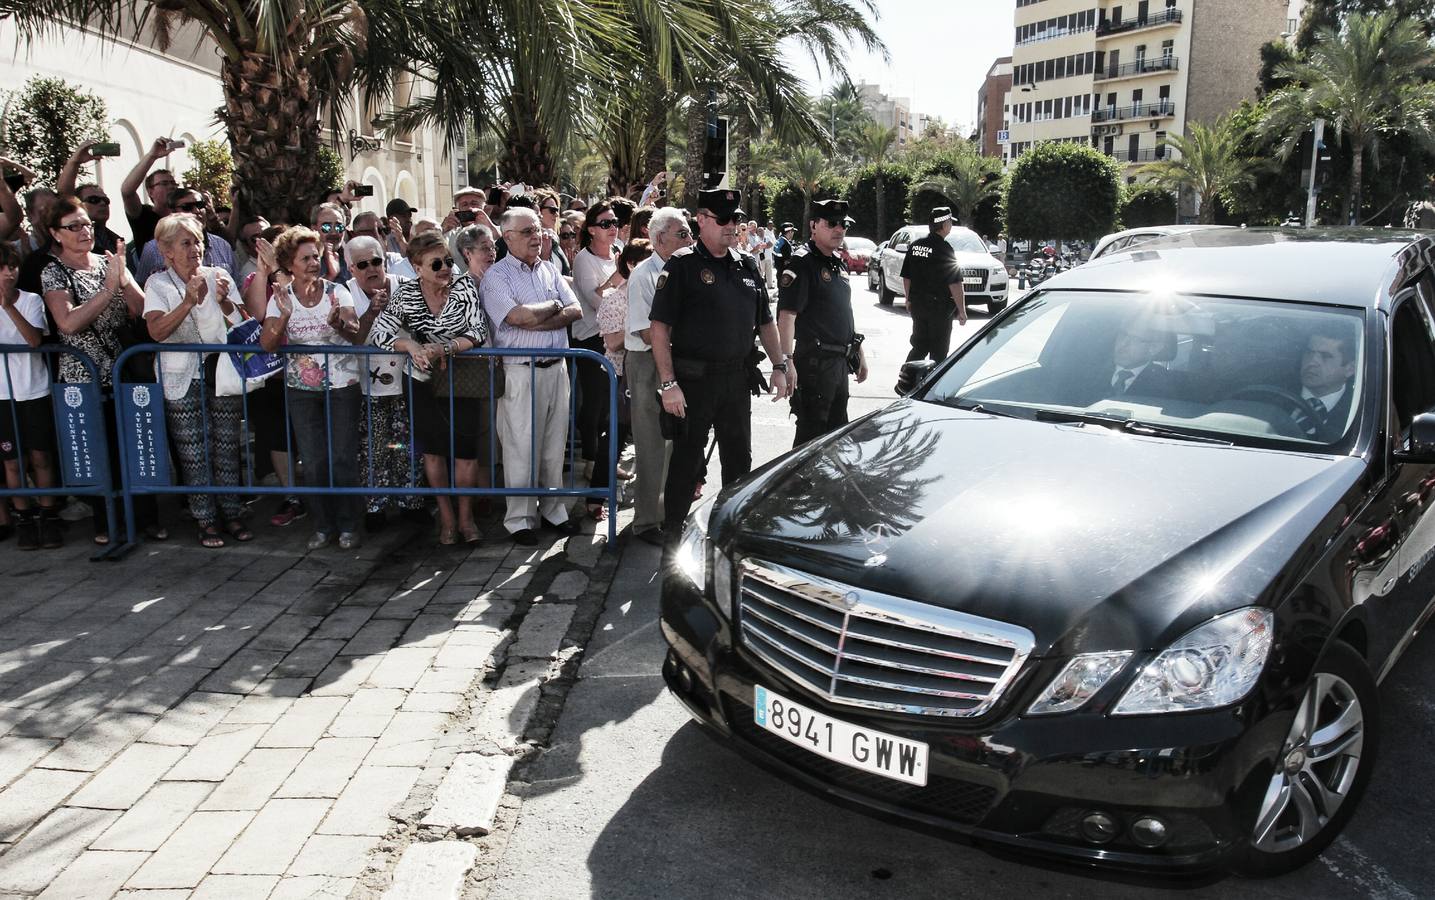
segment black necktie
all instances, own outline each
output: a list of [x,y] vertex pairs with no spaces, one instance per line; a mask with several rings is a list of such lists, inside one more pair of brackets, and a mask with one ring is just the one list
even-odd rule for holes
[[1304,420],[1299,422],[1307,436],[1314,437],[1325,424],[1328,417],[1328,411],[1320,398],[1316,397],[1306,398],[1306,404],[1308,408],[1308,414],[1299,417]]
[[1118,369],[1113,379],[1112,385],[1116,390],[1118,394],[1125,394],[1135,376],[1135,372],[1127,369]]

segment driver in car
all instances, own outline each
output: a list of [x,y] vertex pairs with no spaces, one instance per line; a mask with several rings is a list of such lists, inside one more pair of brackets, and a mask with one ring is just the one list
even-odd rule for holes
[[1334,440],[1343,433],[1353,398],[1353,381],[1356,364],[1356,348],[1354,336],[1348,329],[1332,323],[1316,328],[1308,338],[1300,363],[1301,398],[1306,408],[1297,409],[1293,416],[1307,436],[1326,442]]

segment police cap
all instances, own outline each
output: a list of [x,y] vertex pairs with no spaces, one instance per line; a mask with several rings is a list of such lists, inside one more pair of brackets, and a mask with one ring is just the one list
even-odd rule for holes
[[830,199],[813,201],[812,206],[812,219],[826,219],[835,223],[841,222],[846,218],[849,204],[845,201]]
[[781,232],[795,231],[796,229],[794,224],[790,222],[784,222],[781,227]]
[[699,207],[708,211],[719,217],[746,216],[745,212],[740,208],[741,196],[739,191],[720,189],[698,191]]
[[929,221],[929,225],[935,226],[941,223],[952,219],[952,212],[950,207],[935,207],[930,211]]

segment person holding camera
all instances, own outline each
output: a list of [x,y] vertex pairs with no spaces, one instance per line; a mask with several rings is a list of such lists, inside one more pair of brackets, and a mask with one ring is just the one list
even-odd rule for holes
[[73,195],[79,198],[90,217],[95,229],[94,252],[101,253],[113,252],[121,237],[107,226],[111,212],[111,200],[98,183],[92,182],[77,185],[81,169],[87,164],[118,155],[120,149],[119,144],[95,140],[82,143],[65,163],[56,179],[56,192],[62,196]]
[[[150,170],[159,159],[186,146],[185,142],[162,137],[155,139],[150,148],[123,180],[119,191],[132,232],[131,246],[143,248],[154,236],[154,230],[160,220],[174,211],[169,204],[170,193],[180,186],[169,168]],[[145,204],[141,201],[138,190],[142,182],[151,203]]]
[[838,252],[846,235],[847,202],[826,199],[812,203],[811,238],[793,252],[779,275],[778,328],[784,352],[790,355],[799,377],[793,404],[797,419],[794,447],[837,428],[847,422],[849,356],[857,365],[851,372],[861,384],[869,374],[860,338],[856,333],[846,266]]

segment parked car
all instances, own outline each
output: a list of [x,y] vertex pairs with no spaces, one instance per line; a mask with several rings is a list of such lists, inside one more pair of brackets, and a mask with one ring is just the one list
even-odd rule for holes
[[877,245],[870,259],[866,272],[868,290],[876,293],[878,289],[882,272],[881,261],[883,255],[890,242],[885,240]]
[[867,271],[870,260],[876,248],[876,243],[866,238],[856,237],[846,237],[839,251],[851,274],[863,274]]
[[1190,232],[1220,228],[1227,228],[1231,226],[1203,225],[1168,225],[1166,226],[1150,226],[1126,230],[1106,235],[1098,241],[1089,258],[1094,259],[1107,254],[1119,252],[1148,242],[1158,237],[1185,234]]
[[[1005,266],[988,252],[985,243],[975,232],[963,227],[954,226],[946,239],[956,252],[957,260],[963,271],[964,289],[968,303],[987,304],[990,311],[994,313],[1006,307],[1009,282]],[[894,233],[881,256],[880,263],[881,272],[877,286],[880,305],[892,305],[897,297],[903,296],[901,271],[909,243],[927,236],[929,229],[927,225],[906,225]]]
[[[1350,820],[1371,775],[1382,733],[1378,687],[1435,609],[1435,274],[1435,237],[1370,228],[1320,232],[1233,228],[1166,237],[1060,274],[987,323],[946,361],[905,364],[905,398],[787,454],[701,504],[689,518],[664,578],[660,622],[669,649],[662,672],[670,689],[710,732],[770,770],[823,795],[921,826],[951,829],[988,843],[1075,862],[1161,872],[1220,869],[1271,876],[1312,860]],[[1302,389],[1330,402],[1323,414],[1302,397]]]

